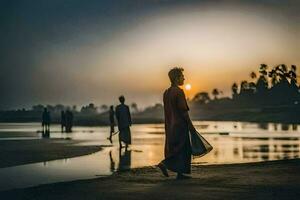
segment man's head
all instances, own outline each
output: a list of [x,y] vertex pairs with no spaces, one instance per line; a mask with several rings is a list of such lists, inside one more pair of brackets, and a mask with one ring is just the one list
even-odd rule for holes
[[110,109],[113,110],[114,106],[112,105],[111,104]]
[[183,73],[184,69],[183,68],[175,67],[173,68],[169,71],[168,75],[172,84],[173,85],[180,86],[184,84],[184,79],[185,81]]
[[123,95],[119,97],[119,101],[123,104],[125,101],[125,97]]

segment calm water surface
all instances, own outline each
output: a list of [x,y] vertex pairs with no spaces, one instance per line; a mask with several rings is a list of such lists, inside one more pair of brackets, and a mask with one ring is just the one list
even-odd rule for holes
[[[53,161],[37,163],[5,168],[0,168],[0,190],[5,190],[14,188],[34,186],[41,184],[92,178],[109,175],[117,170],[127,170],[131,168],[156,165],[163,158],[164,138],[164,126],[161,124],[145,124],[141,125],[135,125],[131,128],[132,132],[132,145],[128,151],[123,150],[119,152],[117,136],[114,136],[112,145],[107,139],[109,132],[109,127],[75,127],[73,133],[60,133],[60,126],[52,126],[51,131],[50,138],[67,138],[82,141],[79,145],[107,145],[104,150],[89,155],[68,159],[62,159]],[[300,154],[300,125],[279,124],[269,123],[265,124],[234,122],[194,122],[198,131],[212,144],[214,148],[212,152],[202,158],[193,159],[193,164],[220,164],[252,162],[283,159],[299,158]],[[35,123],[19,124],[15,123],[11,124],[4,123],[0,124],[0,134],[6,136],[2,138],[6,140],[17,139],[21,140],[26,139],[42,139],[41,134],[36,132],[41,128],[39,124]],[[22,133],[22,137],[15,137],[16,135]]]

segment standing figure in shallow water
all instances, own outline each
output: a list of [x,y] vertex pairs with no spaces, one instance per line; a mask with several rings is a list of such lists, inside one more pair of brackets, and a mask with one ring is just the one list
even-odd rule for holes
[[51,119],[50,116],[50,112],[46,109],[48,108],[44,108],[44,110],[42,116],[42,127],[43,131],[42,129],[43,134],[49,133],[50,131],[50,123]]
[[165,124],[166,139],[165,140],[165,159],[158,164],[158,166],[161,170],[164,175],[168,176],[167,169],[177,173],[177,179],[185,179],[190,177],[183,174],[190,174],[191,170],[191,149],[190,142],[189,131],[196,131],[191,121],[188,113],[189,109],[186,100],[184,92],[179,86],[181,86],[184,84],[184,80],[183,69],[177,67],[170,70],[168,74],[169,78],[170,78],[171,86],[164,92],[163,99],[164,106]]
[[73,113],[69,110],[67,110],[66,113],[66,131],[67,133],[72,132],[73,122]]
[[112,144],[112,135],[115,131],[114,132],[115,121],[114,116],[115,114],[113,105],[111,105],[110,108],[109,113],[110,129],[110,135],[108,139],[109,139]]
[[61,111],[61,132],[64,132],[66,128],[66,115],[64,111]]
[[125,106],[125,98],[124,96],[120,96],[119,99],[120,103],[116,108],[116,117],[118,122],[119,136],[119,140],[120,150],[122,147],[122,142],[126,143],[125,144],[125,148],[127,149],[129,144],[131,144],[131,136],[130,127],[132,123],[131,121],[131,117],[129,108],[126,104]]

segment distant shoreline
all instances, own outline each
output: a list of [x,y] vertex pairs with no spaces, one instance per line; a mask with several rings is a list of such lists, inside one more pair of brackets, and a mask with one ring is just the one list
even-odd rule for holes
[[[198,119],[192,118],[193,121],[208,121],[227,122],[243,122],[248,123],[246,122],[253,123],[272,123],[291,124],[300,124],[300,120],[299,119],[295,120],[273,120],[263,119],[259,120],[251,119],[235,119],[237,118],[224,119],[216,118],[218,119],[212,118],[202,118]],[[161,119],[157,119],[153,118],[153,119],[148,118],[146,119],[133,119],[133,124],[163,124],[165,120]],[[96,121],[88,122],[84,121],[84,122],[77,121],[74,125],[75,126],[89,126],[94,127],[101,126],[99,127],[109,126],[109,124],[108,123],[104,123],[98,122],[100,123],[94,122]],[[38,121],[0,121],[0,123],[41,123]],[[60,125],[60,123],[52,123],[52,125]]]
[[[300,105],[294,105],[269,106],[259,107],[234,107],[231,105],[226,106],[226,105],[214,103],[202,105],[190,105],[190,116],[192,120],[203,121],[236,121],[245,122],[268,123],[300,124]],[[36,122],[41,122],[41,112],[25,111],[0,111],[0,122],[7,123]],[[109,112],[84,114],[74,111],[74,126],[109,126]],[[144,111],[132,113],[132,122],[135,124],[164,123],[164,115],[163,106],[160,105]],[[55,112],[51,114],[52,124],[59,124],[61,120],[60,117],[60,113]]]

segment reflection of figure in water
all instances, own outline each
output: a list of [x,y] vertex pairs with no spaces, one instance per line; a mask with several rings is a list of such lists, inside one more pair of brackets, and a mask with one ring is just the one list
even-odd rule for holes
[[158,164],[158,166],[161,170],[164,175],[168,176],[167,168],[172,171],[177,172],[177,179],[185,179],[191,177],[182,174],[190,174],[191,170],[191,151],[189,135],[189,131],[193,132],[196,131],[190,119],[188,112],[189,109],[186,100],[185,95],[183,90],[178,87],[184,85],[184,76],[182,72],[184,70],[181,68],[174,68],[169,71],[168,75],[170,79],[171,83],[171,87],[167,89],[164,93],[163,98],[164,105],[165,125],[166,136],[165,143],[165,159]]
[[43,134],[47,134],[46,133],[48,134],[50,131],[50,123],[51,119],[50,116],[50,112],[46,109],[48,108],[44,108],[44,110],[42,116],[42,127],[43,131],[42,129]]
[[111,104],[109,113],[110,127],[110,135],[108,139],[109,139],[112,144],[112,135],[115,131],[114,130],[115,123],[114,116],[115,114],[113,106]]
[[120,147],[119,152],[119,165],[118,170],[121,171],[125,171],[130,170],[131,162],[131,150],[127,150],[126,147],[124,152],[123,153],[121,148]]
[[111,172],[114,172],[115,168],[115,163],[112,156],[112,151],[109,152],[110,160],[110,168]]
[[73,113],[69,110],[67,110],[65,116],[66,114],[66,132],[72,132],[73,120]]
[[129,107],[123,103],[125,103],[125,98],[124,96],[120,96],[119,98],[120,104],[116,108],[116,117],[118,121],[119,137],[119,144],[121,149],[122,147],[122,142],[124,142],[126,146],[124,147],[127,149],[129,144],[131,144],[131,136],[130,127],[132,123],[131,121],[131,117],[129,109]]
[[64,132],[66,127],[66,116],[64,111],[61,111],[61,132]]

